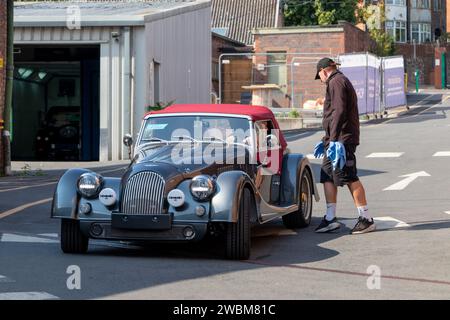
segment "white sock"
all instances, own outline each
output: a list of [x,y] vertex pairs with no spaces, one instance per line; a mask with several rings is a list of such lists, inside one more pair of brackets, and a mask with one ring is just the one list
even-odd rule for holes
[[328,221],[332,221],[336,216],[336,203],[327,203],[327,210],[325,218]]
[[369,211],[367,206],[368,205],[364,206],[357,207],[358,213],[361,218],[361,216],[369,220],[372,220],[372,218],[369,213]]

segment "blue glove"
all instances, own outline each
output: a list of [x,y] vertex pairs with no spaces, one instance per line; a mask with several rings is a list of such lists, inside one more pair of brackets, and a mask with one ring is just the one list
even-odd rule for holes
[[331,160],[333,168],[334,172],[339,164],[340,169],[341,169],[345,166],[346,160],[346,153],[344,145],[340,142],[332,141],[332,143],[331,141],[327,150],[327,157]]
[[314,152],[314,156],[315,158],[319,158],[323,156],[325,152],[324,149],[323,141],[321,141],[315,145]]

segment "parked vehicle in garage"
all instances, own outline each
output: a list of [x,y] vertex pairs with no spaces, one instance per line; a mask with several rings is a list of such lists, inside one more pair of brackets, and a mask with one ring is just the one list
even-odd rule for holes
[[74,107],[56,106],[49,109],[46,115],[44,124],[37,132],[35,145],[37,160],[71,160],[75,161],[79,159],[80,147],[80,107]]
[[51,212],[52,217],[61,219],[61,247],[65,253],[82,253],[87,251],[89,239],[155,241],[199,241],[209,233],[223,235],[226,256],[231,259],[249,259],[251,243],[251,227],[282,217],[287,228],[300,228],[308,226],[311,220],[313,197],[318,201],[318,194],[309,162],[304,155],[290,153],[273,113],[266,107],[235,105],[175,105],[147,114],[144,118],[139,134],[134,144],[130,135],[124,137],[124,143],[128,146],[134,145],[133,157],[129,167],[121,178],[104,177],[87,169],[70,169],[62,176],[55,191]]

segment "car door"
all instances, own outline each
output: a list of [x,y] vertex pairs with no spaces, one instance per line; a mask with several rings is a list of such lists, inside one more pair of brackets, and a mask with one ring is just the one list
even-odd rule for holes
[[[280,173],[279,152],[281,152],[281,148],[277,137],[272,133],[273,127],[271,120],[264,120],[255,122],[257,144],[257,173],[255,183],[258,190],[262,198],[267,204],[274,205],[279,204],[281,178]],[[266,212],[262,212],[263,218],[265,214],[272,214],[271,209]]]

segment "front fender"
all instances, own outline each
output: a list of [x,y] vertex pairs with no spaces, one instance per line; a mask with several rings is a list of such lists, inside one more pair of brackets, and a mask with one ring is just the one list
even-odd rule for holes
[[318,191],[316,187],[313,171],[310,164],[308,159],[302,154],[286,154],[283,158],[281,181],[281,203],[285,206],[289,205],[298,204],[299,190],[299,179],[304,170],[309,170],[310,174],[311,174],[313,190],[311,190],[314,195],[316,201],[319,201],[320,199]]
[[58,183],[54,194],[51,211],[51,218],[68,218],[75,219],[77,216],[77,205],[80,197],[77,191],[77,181],[81,174],[92,171],[85,169],[75,168],[77,169],[70,169],[63,174]]
[[243,188],[247,186],[252,190],[253,195],[255,195],[255,187],[250,177],[245,172],[239,171],[228,171],[219,175],[216,181],[217,191],[211,201],[211,222],[238,222],[238,216],[239,204],[241,199]]

